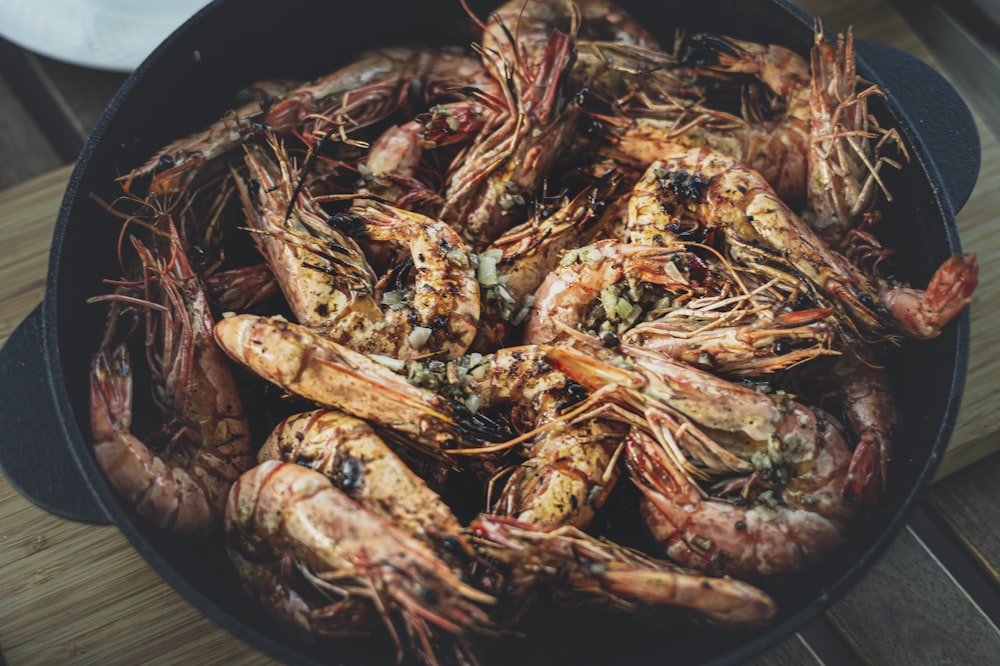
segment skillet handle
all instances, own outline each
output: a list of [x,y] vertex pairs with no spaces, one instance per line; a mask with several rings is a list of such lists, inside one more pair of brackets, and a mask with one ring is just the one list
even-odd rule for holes
[[44,355],[42,306],[38,305],[18,326],[0,350],[0,470],[13,487],[38,506],[61,517],[83,522],[107,524],[110,520],[92,490],[67,443],[67,436],[61,426],[47,379],[48,369]]
[[923,148],[914,158],[921,160],[928,172],[936,175],[942,189],[941,198],[951,214],[956,215],[972,193],[980,170],[981,152],[979,136],[974,117],[963,99],[951,84],[938,71],[922,60],[904,51],[884,44],[863,40],[854,40],[859,71],[866,70],[872,74],[866,77],[887,91],[889,107],[913,129],[912,141]]

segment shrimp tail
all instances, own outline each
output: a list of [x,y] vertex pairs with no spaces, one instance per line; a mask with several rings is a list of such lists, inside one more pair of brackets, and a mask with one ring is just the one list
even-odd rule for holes
[[893,316],[898,326],[910,336],[919,339],[931,339],[939,335],[943,327],[971,302],[973,292],[978,283],[978,266],[975,253],[953,254],[935,273],[925,291],[903,287],[881,289],[880,297]]
[[776,613],[776,605],[769,595],[750,584],[728,578],[713,577],[647,555],[637,550],[594,537],[572,526],[540,527],[497,516],[480,515],[469,528],[483,552],[514,568],[514,573],[536,577],[536,583],[553,585],[555,602],[565,605],[603,607],[655,621],[667,611],[683,610],[714,625],[732,628],[754,627],[768,622]]

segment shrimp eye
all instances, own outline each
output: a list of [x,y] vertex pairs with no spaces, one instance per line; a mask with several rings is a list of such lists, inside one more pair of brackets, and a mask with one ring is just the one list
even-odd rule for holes
[[802,310],[811,307],[811,300],[804,294],[799,294],[796,298],[793,303],[793,308],[796,310]]
[[170,169],[174,167],[176,163],[174,157],[168,154],[163,154],[159,159],[157,163],[157,168],[163,170]]
[[334,215],[327,219],[327,224],[331,226],[353,238],[364,238],[367,234],[364,220],[360,216],[349,213],[340,213]]
[[277,102],[277,98],[269,95],[262,98],[259,103],[260,107],[262,111],[267,111]]
[[788,354],[791,350],[789,344],[783,341],[776,341],[773,347],[775,354],[780,355]]
[[205,266],[208,262],[208,252],[203,248],[197,245],[193,245],[188,249],[187,254],[188,258],[192,265],[200,268]]
[[583,121],[582,131],[585,135],[595,137],[602,137],[610,134],[608,128],[601,121],[592,118]]

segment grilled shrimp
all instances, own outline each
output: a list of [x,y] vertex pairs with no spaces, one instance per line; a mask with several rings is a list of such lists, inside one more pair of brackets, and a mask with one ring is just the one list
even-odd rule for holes
[[826,308],[778,313],[771,309],[756,310],[748,307],[721,310],[713,307],[726,300],[742,300],[735,296],[731,299],[704,298],[671,311],[655,319],[637,324],[620,336],[621,342],[657,351],[694,366],[727,377],[756,377],[792,367],[821,356],[836,355],[834,328],[828,320],[832,312]]
[[366,422],[339,411],[321,409],[290,416],[278,424],[257,454],[257,461],[280,460],[308,467],[326,476],[334,485],[367,510],[396,526],[440,553],[446,560],[458,562],[457,554],[472,554],[458,520],[447,505],[383,441]]
[[[479,315],[479,287],[472,263],[458,235],[442,222],[376,202],[327,219],[320,215],[319,206],[304,193],[295,194],[293,168],[277,141],[271,141],[278,160],[276,164],[257,146],[247,146],[247,162],[260,184],[252,194],[250,186],[240,188],[249,219],[257,231],[258,245],[268,260],[297,320],[340,342],[362,351],[406,357],[424,354],[429,347],[448,357],[461,356],[473,342]],[[350,235],[355,234],[376,242],[397,242],[409,248],[417,278],[412,291],[400,288],[394,301],[384,307],[375,300],[375,277],[365,255]]]
[[124,184],[124,189],[129,190],[134,180],[153,176],[149,189],[151,194],[166,195],[183,191],[192,181],[205,164],[215,160],[262,131],[261,119],[265,108],[275,100],[296,87],[295,82],[283,81],[262,81],[252,86],[253,94],[242,96],[250,98],[207,127],[170,143],[159,150],[145,163],[120,179]]
[[[664,243],[713,231],[724,236],[727,252],[741,267],[782,277],[783,283],[813,298],[822,307],[833,307],[847,330],[857,331],[862,338],[879,340],[901,334],[922,338],[922,332],[907,319],[908,294],[893,286],[875,284],[842,255],[833,250],[778,198],[761,176],[738,161],[707,149],[693,150],[679,146],[663,155],[663,160],[653,163],[636,186],[629,204],[629,226],[634,240],[652,239]],[[937,299],[931,299],[942,318],[958,313],[949,306],[964,304],[963,294],[942,289],[944,304]],[[974,267],[968,270],[950,271],[948,275],[959,278],[955,287],[974,285]]]
[[822,309],[784,312],[785,302],[767,293],[768,283],[750,291],[751,275],[733,276],[715,268],[693,253],[682,249],[619,243],[612,240],[604,240],[565,255],[559,267],[548,276],[536,293],[537,300],[524,334],[526,343],[573,343],[583,333],[595,335],[611,347],[621,341],[661,352],[696,366],[727,376],[753,376],[772,372],[833,352],[834,331],[828,320],[832,312]]
[[862,507],[870,508],[886,488],[889,464],[893,451],[894,443],[902,426],[902,419],[885,370],[866,354],[861,358],[862,351],[842,355],[833,366],[832,372],[854,441],[854,448],[844,488],[844,496],[847,501],[859,503]]
[[327,225],[318,204],[305,192],[298,193],[293,202],[298,173],[279,140],[271,136],[269,149],[256,145],[246,145],[245,158],[250,176],[247,181],[237,181],[248,225],[254,230],[253,239],[273,272],[291,312],[300,323],[323,330],[333,329],[335,322],[349,329],[358,328],[368,321],[380,318],[380,312],[370,295],[375,279],[362,251],[350,237]]
[[552,343],[567,340],[567,330],[580,330],[589,311],[600,303],[606,321],[623,322],[627,328],[638,322],[644,313],[638,292],[633,300],[620,293],[629,290],[628,285],[620,289],[614,288],[627,279],[635,283],[656,285],[669,295],[692,295],[709,292],[709,288],[718,283],[708,265],[696,255],[679,247],[619,243],[610,238],[565,253],[556,268],[548,274],[535,293],[536,301],[525,328],[524,341],[530,344]]
[[401,658],[404,649],[411,649],[427,664],[438,664],[438,651],[449,650],[451,659],[474,660],[469,640],[494,633],[487,611],[495,599],[467,584],[423,542],[349,498],[320,473],[299,466],[270,459],[249,471],[236,482],[226,504],[226,541],[228,554],[249,594],[261,600],[263,607],[292,629],[317,638],[373,632],[380,621],[392,637]]
[[[742,144],[742,154],[733,156],[744,160],[763,176],[782,197],[788,200],[799,200],[806,194],[805,177],[810,143],[809,64],[804,58],[789,49],[773,44],[765,45],[721,36],[702,35],[691,37],[681,61],[717,71],[752,75],[770,91],[775,98],[772,104],[758,102],[750,111],[744,111],[745,129],[734,132]],[[777,121],[765,120],[777,112]]]
[[[624,407],[626,418],[634,423],[625,447],[631,475],[643,494],[642,513],[652,533],[670,558],[685,566],[718,573],[765,576],[795,572],[818,561],[842,543],[859,507],[842,497],[852,454],[834,422],[785,396],[772,396],[682,365],[646,350],[623,347],[625,357],[635,364],[634,370],[616,367],[571,350],[552,347],[546,354],[552,364],[607,400]],[[712,493],[736,490],[749,504],[744,506]],[[703,489],[697,482],[721,477],[728,479],[717,488]]]
[[561,412],[583,398],[578,386],[546,363],[539,348],[530,345],[503,348],[490,355],[474,355],[445,364],[412,364],[407,371],[410,380],[466,404],[481,414],[500,412],[513,429],[523,434],[495,447],[481,447],[485,451],[505,449],[526,439],[523,462],[506,470],[503,487],[489,511],[537,525],[574,525],[584,529],[606,500],[618,477],[616,461],[625,432],[618,423],[604,419],[579,419],[568,423],[559,418]]
[[[687,39],[676,56],[654,51],[619,53],[619,59],[639,72],[630,91],[615,103],[622,111],[614,116],[595,116],[605,133],[599,154],[641,170],[660,157],[663,149],[675,144],[715,150],[748,164],[761,175],[785,201],[797,201],[806,197],[806,170],[810,147],[809,64],[801,56],[783,47],[746,42],[719,35],[697,34]],[[746,95],[743,75],[752,75],[770,94],[770,100],[762,100],[765,94]],[[731,91],[727,97],[719,91]]]
[[854,516],[854,505],[843,500],[842,493],[851,454],[834,427],[829,426],[819,430],[813,441],[790,444],[780,458],[791,479],[776,489],[754,490],[752,480],[745,480],[746,493],[731,497],[707,495],[648,434],[635,430],[627,441],[626,451],[630,472],[643,494],[641,512],[652,534],[672,560],[699,570],[749,577],[782,575],[796,572],[817,564],[843,543]]
[[575,5],[557,0],[512,0],[492,13],[484,31],[482,50],[484,63],[498,81],[503,81],[503,110],[493,114],[447,177],[441,219],[458,229],[472,250],[481,251],[518,220],[518,215],[557,159],[574,138],[576,107],[564,89],[573,60],[575,35],[579,25],[579,15]]
[[[421,181],[418,176],[427,151],[470,142],[485,125],[490,114],[500,110],[498,100],[479,89],[468,90],[469,99],[436,105],[407,122],[387,128],[372,144],[359,168],[364,182],[360,195],[376,197],[400,208],[436,214],[444,203],[435,187]],[[356,205],[365,206],[366,200],[360,199]]]
[[563,423],[556,418],[561,411],[580,399],[578,387],[543,362],[537,348],[509,348],[498,351],[494,358],[493,382],[484,382],[479,394],[484,405],[496,404],[517,396],[517,406],[524,407],[533,390],[522,391],[523,386],[532,384],[531,377],[541,371],[543,384],[556,377],[559,384],[557,388],[538,392],[530,402],[531,425],[549,424],[526,446],[526,460],[512,470],[490,511],[538,526],[570,525],[584,529],[589,526],[599,508],[605,503],[619,476],[616,463],[625,432],[621,425],[607,419],[595,418]]
[[626,184],[621,170],[609,169],[571,198],[549,208],[533,213],[528,221],[507,231],[480,255],[477,276],[483,289],[483,312],[480,322],[480,338],[474,346],[476,351],[487,352],[503,345],[513,326],[523,323],[535,302],[539,288],[546,276],[558,263],[563,252],[589,241],[617,224],[624,210],[624,199],[618,195]]
[[365,354],[350,349],[305,326],[281,319],[246,315],[236,315],[220,320],[215,327],[215,337],[222,349],[236,361],[284,390],[403,434],[420,450],[439,457],[449,448],[474,446],[488,442],[506,441],[511,434],[495,423],[471,413],[465,405],[410,383],[407,379]]
[[818,25],[811,54],[810,118],[810,146],[807,174],[807,208],[803,217],[831,246],[841,251],[845,249],[849,231],[857,227],[864,214],[872,209],[879,189],[891,200],[879,173],[884,166],[900,167],[899,163],[881,153],[885,145],[894,143],[906,158],[905,149],[896,132],[882,129],[868,111],[868,98],[885,93],[873,84],[859,90],[859,79],[857,75],[852,32],[837,35],[835,43],[828,40]]
[[405,47],[393,47],[367,53],[355,61],[307,85],[293,87],[284,82],[257,85],[265,90],[263,95],[230,113],[206,128],[168,144],[126,177],[127,184],[140,177],[153,175],[150,191],[162,194],[182,190],[203,165],[224,155],[265,130],[284,135],[296,133],[308,138],[316,133],[323,135],[336,131],[338,139],[385,119],[407,101],[410,84],[418,80],[425,81],[423,88],[427,96],[451,94],[452,89],[469,86],[493,89],[497,85],[485,74],[481,63],[468,55],[440,49],[430,50]]
[[346,332],[349,344],[363,351],[401,358],[424,356],[431,350],[442,358],[454,358],[465,354],[475,338],[480,314],[480,288],[473,263],[459,234],[446,223],[415,213],[374,201],[366,206],[333,216],[329,222],[369,241],[395,243],[408,249],[415,275],[413,289],[398,284],[393,291],[384,293],[381,317],[366,329]]
[[882,301],[889,310],[897,327],[910,337],[917,339],[932,339],[941,334],[943,327],[953,320],[972,299],[973,292],[978,283],[978,265],[975,253],[959,253],[951,256],[936,270],[925,290],[916,289],[892,281],[880,280],[879,293]]
[[468,527],[480,552],[510,569],[508,585],[514,589],[546,584],[552,591],[557,604],[609,608],[654,621],[666,609],[681,609],[693,616],[718,626],[730,628],[748,628],[766,624],[776,614],[776,605],[769,595],[750,584],[730,578],[711,577],[603,539],[595,538],[573,527],[544,528],[494,516],[480,516]]
[[[138,239],[134,244],[146,271],[146,346],[153,387],[153,398],[162,419],[160,430],[143,441],[132,432],[133,373],[126,344],[113,345],[108,339],[92,359],[90,387],[90,416],[94,455],[112,486],[147,520],[166,531],[187,536],[207,536],[220,527],[224,503],[231,484],[253,464],[249,428],[227,359],[212,338],[213,321],[204,285],[192,271],[183,251],[172,252],[171,262],[158,260]],[[174,231],[172,248],[179,242]]]

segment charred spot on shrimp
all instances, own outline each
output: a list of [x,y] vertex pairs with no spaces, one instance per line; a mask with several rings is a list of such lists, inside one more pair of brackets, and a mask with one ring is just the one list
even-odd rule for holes
[[364,481],[364,462],[360,459],[353,456],[348,456],[342,463],[340,467],[340,473],[342,485],[345,491],[350,492],[355,491],[363,485]]
[[559,403],[559,409],[565,409],[581,402],[588,397],[589,391],[582,385],[573,380],[568,379],[565,384],[562,390],[565,399]]
[[674,172],[663,169],[654,170],[661,193],[667,192],[675,196],[697,202],[702,201],[705,194],[713,181],[712,177],[706,179],[696,174],[684,170]]

